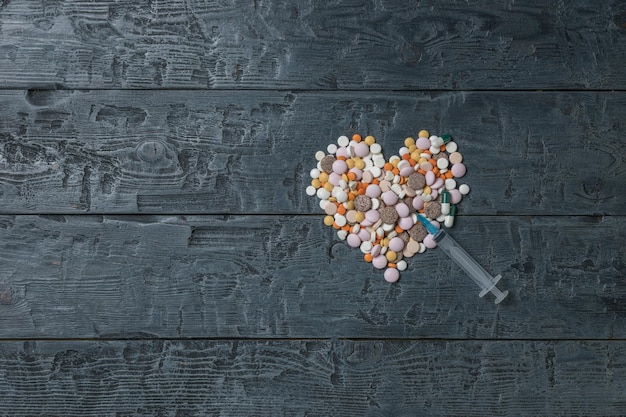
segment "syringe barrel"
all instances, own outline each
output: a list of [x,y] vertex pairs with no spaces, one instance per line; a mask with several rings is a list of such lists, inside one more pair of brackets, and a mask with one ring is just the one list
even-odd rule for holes
[[490,274],[467,253],[455,240],[442,229],[434,235],[434,239],[442,250],[460,267],[486,292],[490,291],[494,287],[496,283]]

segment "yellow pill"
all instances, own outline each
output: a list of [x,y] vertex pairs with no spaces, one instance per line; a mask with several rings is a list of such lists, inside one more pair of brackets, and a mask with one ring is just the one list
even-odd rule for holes
[[414,152],[418,149],[416,145],[414,144],[409,146],[408,145],[408,149],[409,153],[413,153]]
[[350,158],[351,159],[347,159],[346,162],[348,169],[351,169],[355,167],[355,163],[354,159]]
[[329,215],[325,216],[323,221],[326,226],[332,226],[334,222],[334,218],[335,217]]
[[375,143],[375,138],[372,136],[367,136],[364,141],[369,146],[370,146]]
[[397,253],[393,251],[389,250],[388,250],[385,255],[388,261],[391,262],[395,261],[397,258]]
[[363,170],[365,166],[365,162],[362,159],[359,159],[355,160],[355,168]]
[[329,175],[325,172],[321,172],[318,178],[319,179],[321,183],[327,183],[329,178]]
[[334,185],[328,182],[326,183],[325,183],[324,187],[327,191],[332,192],[332,191],[334,187]]
[[389,238],[384,238],[383,240],[382,238],[381,245],[386,247],[389,246]]
[[361,222],[365,219],[365,214],[362,212],[357,212],[355,218],[356,218],[356,222],[360,223]]
[[393,167],[396,168],[397,168],[398,165],[401,160],[402,159],[394,159],[390,161]]
[[421,157],[418,160],[417,158],[418,165],[421,165],[423,163],[429,161],[425,158]]
[[429,132],[425,130],[421,130],[418,134],[418,137],[421,138],[429,138],[430,136]]
[[405,146],[408,147],[415,146],[415,142],[414,138],[411,137],[407,137],[404,142]]
[[416,161],[418,161],[420,158],[420,153],[417,149],[416,151],[411,152],[411,158]]
[[321,182],[320,180],[316,178],[311,181],[311,185],[315,188],[317,189],[321,187]]
[[426,194],[431,194],[432,191],[430,187],[429,186],[425,186],[423,189],[423,193]]
[[348,182],[349,180],[348,176],[346,176],[348,175],[344,173],[341,177],[343,181]]
[[354,210],[354,208],[355,204],[353,200],[350,200],[344,203],[343,202],[345,208],[349,210]]

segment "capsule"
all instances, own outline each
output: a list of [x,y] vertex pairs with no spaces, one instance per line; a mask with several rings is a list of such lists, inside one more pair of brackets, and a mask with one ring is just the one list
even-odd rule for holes
[[444,221],[444,225],[448,228],[450,228],[453,226],[455,217],[456,210],[456,206],[454,205],[450,205],[450,209],[448,214],[446,216]]
[[444,144],[446,144],[452,140],[452,139],[451,135],[447,134],[440,135],[443,140]]
[[450,212],[450,195],[448,191],[443,191],[441,194],[441,213],[447,216]]

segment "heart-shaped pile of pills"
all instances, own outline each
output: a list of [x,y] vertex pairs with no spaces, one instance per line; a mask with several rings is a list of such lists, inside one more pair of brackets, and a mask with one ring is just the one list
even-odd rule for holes
[[400,152],[386,160],[382,154],[382,149],[373,136],[362,137],[357,133],[350,138],[341,135],[335,143],[328,145],[327,152],[319,151],[315,154],[317,165],[310,173],[312,180],[306,191],[309,196],[317,196],[320,200],[320,207],[325,211],[324,224],[336,228],[339,239],[346,240],[349,246],[360,249],[364,254],[365,261],[373,263],[375,268],[385,269],[384,278],[389,282],[397,281],[401,272],[407,268],[406,259],[437,245],[432,236],[417,219],[417,213],[423,213],[437,228],[442,222],[447,227],[452,227],[457,205],[470,188],[465,184],[457,185],[455,178],[464,177],[466,170],[462,156],[457,150],[457,145],[449,135],[435,136],[422,129],[418,135],[418,139],[406,138]]

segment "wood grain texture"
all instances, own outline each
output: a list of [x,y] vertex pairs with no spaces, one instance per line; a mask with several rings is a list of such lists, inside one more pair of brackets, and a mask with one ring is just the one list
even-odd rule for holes
[[388,285],[380,272],[362,260],[362,254],[335,238],[333,229],[324,227],[319,216],[151,217],[127,216],[5,216],[1,218],[0,263],[0,337],[8,338],[277,337],[303,338],[316,337],[401,338],[416,337],[520,339],[549,338],[626,338],[626,266],[625,217],[459,217],[452,235],[492,273],[503,273],[502,287],[511,291],[510,299],[498,306],[478,296],[479,288],[441,253],[435,249],[412,259],[398,284]]
[[100,1],[60,0],[53,2],[3,1],[0,5],[0,86],[26,88],[36,86],[66,88],[262,88],[367,89],[378,88],[409,89],[500,89],[573,88],[626,89],[625,5],[611,0],[580,0],[575,3],[537,0],[494,2],[487,0],[468,2],[428,0],[418,2],[361,0],[332,1],[232,0]]
[[626,214],[626,162],[624,124],[626,117],[626,94],[620,93],[429,93],[370,92],[356,93],[292,92],[76,91],[31,90],[27,91],[0,91],[0,194],[3,199],[0,213],[163,213],[172,214],[239,213],[320,213],[317,200],[304,194],[311,168],[315,167],[314,153],[343,135],[357,131],[377,136],[388,156],[397,153],[405,138],[423,128],[439,134],[449,132],[456,138],[469,171],[462,180],[472,186],[472,192],[459,208],[463,213],[475,215],[508,214],[522,215]]
[[0,389],[3,393],[3,416],[243,416],[407,416],[617,416],[622,415],[626,402],[626,343],[566,342],[349,341],[160,341],[66,342],[0,342]]

